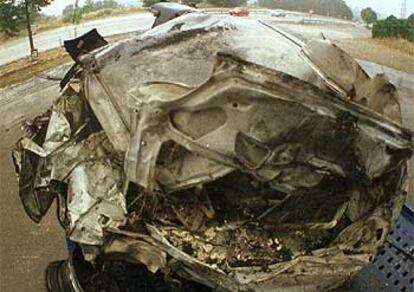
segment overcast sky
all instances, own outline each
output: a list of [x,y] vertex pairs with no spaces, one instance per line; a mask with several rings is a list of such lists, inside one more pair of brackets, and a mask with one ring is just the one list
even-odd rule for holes
[[[380,14],[387,15],[393,14],[400,17],[401,11],[401,4],[403,0],[344,0],[352,8],[357,7],[361,9],[367,7],[371,7]],[[72,4],[76,1],[72,0],[54,0],[51,5],[41,11],[47,14],[52,15],[60,15],[65,5]],[[407,0],[407,16],[414,12],[414,0]],[[117,0],[121,3],[128,4],[134,3],[138,3],[138,0]],[[80,0],[81,5],[85,0]]]
[[[344,0],[351,8],[357,7],[361,9],[368,7],[372,8],[379,13],[387,16],[392,14],[400,18],[401,12],[401,8],[403,0]],[[407,10],[406,17],[407,17],[414,12],[414,0],[407,0]]]
[[[46,8],[42,9],[42,12],[49,15],[60,15],[65,7],[70,4],[74,4],[76,0],[54,0],[51,5],[47,6]],[[135,5],[141,1],[138,0],[116,0],[120,3],[125,4],[135,4]],[[84,1],[86,0],[80,0],[78,5],[83,5]]]

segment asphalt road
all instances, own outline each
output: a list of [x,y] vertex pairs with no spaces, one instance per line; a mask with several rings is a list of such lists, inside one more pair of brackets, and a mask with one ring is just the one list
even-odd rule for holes
[[[131,15],[109,18],[84,23],[77,26],[68,26],[46,31],[35,35],[34,40],[35,46],[39,52],[62,46],[64,40],[75,38],[75,29],[78,36],[83,34],[94,28],[96,28],[101,35],[106,36],[142,30],[151,28],[154,18],[152,14],[148,13],[140,13]],[[10,62],[30,55],[30,50],[28,38],[20,38],[0,45],[0,65],[5,64]]]
[[[25,214],[19,199],[16,179],[10,154],[13,146],[17,140],[22,135],[19,125],[23,120],[31,118],[41,113],[48,108],[59,93],[57,81],[42,79],[37,77],[17,86],[0,91],[0,162],[2,166],[0,170],[0,227],[0,291],[4,292],[25,291],[44,291],[44,270],[49,262],[65,258],[64,235],[63,231],[57,222],[54,205],[40,225],[34,224]],[[404,124],[414,130],[414,117],[412,110],[414,103],[414,86],[410,83],[414,79],[412,75],[367,62],[362,62],[364,67],[372,74],[385,72],[399,89],[404,111]],[[345,37],[360,36],[365,31],[350,25],[346,26],[329,24],[324,26],[318,25],[306,26],[293,22],[289,24],[276,20],[286,30],[305,40],[322,32],[328,34],[333,39]],[[148,27],[152,21],[150,15],[130,16],[137,17],[137,24],[129,19],[124,21],[118,19],[115,23],[124,23],[124,28],[120,27],[119,32],[132,26],[136,29]],[[109,32],[114,31],[118,28],[109,28],[115,25],[109,20],[104,20],[102,25],[98,30],[105,35],[104,27],[108,27]],[[56,33],[50,33],[46,37],[56,41]],[[17,49],[20,45],[15,45]],[[268,21],[276,21],[272,19]]]

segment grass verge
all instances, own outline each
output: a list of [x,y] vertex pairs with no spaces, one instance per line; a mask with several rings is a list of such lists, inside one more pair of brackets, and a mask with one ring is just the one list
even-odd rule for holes
[[414,74],[414,43],[403,39],[378,39],[369,38],[365,39],[347,39],[335,41],[335,43],[349,54],[355,58],[366,60],[393,68],[402,71],[409,73]]
[[54,68],[62,64],[69,62],[71,59],[70,57],[63,48],[58,48],[39,53],[39,57],[36,61],[32,61],[28,58],[24,58],[8,64],[0,66],[0,88],[1,88],[24,81],[42,72],[44,72]]
[[[0,66],[0,89],[10,85],[22,82],[42,73],[50,70],[58,66],[68,62],[72,59],[67,53],[64,48],[57,48],[39,53],[39,58],[35,61],[31,61],[29,57],[20,59],[16,61]],[[144,31],[136,32],[114,35],[106,38],[109,43],[111,43],[130,37],[132,37]]]

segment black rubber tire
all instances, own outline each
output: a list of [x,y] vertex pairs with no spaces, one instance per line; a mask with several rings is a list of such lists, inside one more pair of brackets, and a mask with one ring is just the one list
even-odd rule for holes
[[46,288],[48,292],[74,292],[74,290],[68,275],[67,261],[54,261],[49,264],[45,272],[45,276]]

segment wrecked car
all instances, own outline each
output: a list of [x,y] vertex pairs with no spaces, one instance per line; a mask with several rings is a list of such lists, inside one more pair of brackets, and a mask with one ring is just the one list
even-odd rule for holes
[[65,280],[55,279],[64,291],[129,291],[122,286],[128,274],[125,269],[142,268],[152,283],[163,281],[162,291],[178,290],[187,291],[324,291],[338,287],[368,264],[385,240],[404,203],[406,195],[407,163],[412,154],[411,133],[402,127],[400,106],[396,89],[384,75],[370,76],[351,57],[327,40],[314,40],[306,44],[281,30],[257,20],[190,12],[157,26],[138,37],[108,44],[93,32],[81,47],[68,45],[76,62],[62,83],[62,94],[50,110],[30,123],[27,136],[20,140],[13,155],[19,177],[20,197],[27,213],[35,222],[40,222],[55,199],[58,203],[57,217],[65,230],[74,257],[57,268],[69,275]]

